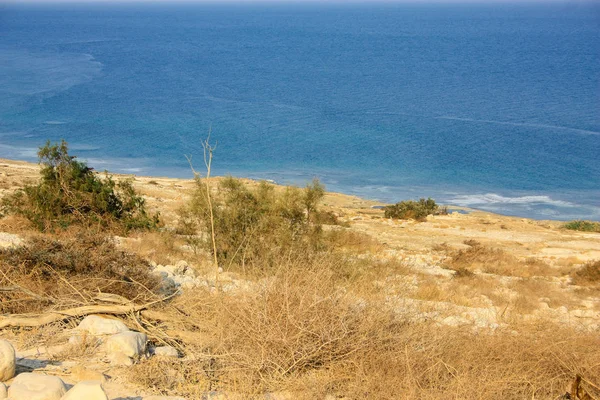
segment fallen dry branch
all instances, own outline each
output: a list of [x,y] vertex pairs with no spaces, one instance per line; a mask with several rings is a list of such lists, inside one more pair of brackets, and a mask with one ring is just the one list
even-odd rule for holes
[[571,391],[568,395],[570,396],[566,398],[572,399],[589,400],[594,400],[581,385],[582,378],[580,375],[576,375],[576,377],[572,384]]
[[141,305],[91,305],[73,308],[64,310],[48,311],[42,314],[17,314],[0,317],[0,329],[11,327],[37,327],[64,320],[94,314],[105,314],[122,315],[143,310],[153,305],[168,300],[180,292],[176,292],[168,296],[158,300]]

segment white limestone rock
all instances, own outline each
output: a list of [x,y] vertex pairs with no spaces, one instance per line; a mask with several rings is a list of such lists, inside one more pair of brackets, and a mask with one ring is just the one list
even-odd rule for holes
[[7,388],[5,384],[1,382],[0,383],[0,400],[8,399],[7,398]]
[[15,373],[16,360],[15,355],[15,351],[11,343],[5,340],[0,340],[0,382],[6,381],[14,377]]
[[155,356],[178,358],[179,357],[179,353],[178,352],[174,347],[170,346],[159,346],[161,347],[156,347],[153,352]]
[[122,321],[115,319],[94,315],[89,315],[82,320],[76,329],[76,331],[88,333],[95,336],[104,335],[112,335],[129,331],[126,325]]
[[81,381],[74,386],[63,396],[61,400],[108,400],[108,397],[105,392],[100,381]]
[[13,234],[2,232],[0,232],[0,248],[13,248],[18,246],[22,244],[23,241],[20,236]]
[[66,392],[65,386],[62,380],[55,376],[30,373],[20,373],[14,380],[8,390],[8,398],[11,400],[60,400]]
[[146,348],[147,336],[142,333],[129,331],[116,334],[109,337],[106,342],[105,348],[109,357],[116,354],[122,354],[131,358],[136,358],[145,353]]

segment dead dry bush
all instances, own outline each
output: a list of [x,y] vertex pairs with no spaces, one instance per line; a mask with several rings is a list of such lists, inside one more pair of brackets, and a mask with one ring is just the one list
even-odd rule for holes
[[99,292],[115,294],[133,301],[144,302],[155,298],[161,283],[157,278],[149,274],[148,264],[138,256],[118,250],[111,240],[102,235],[83,232],[79,232],[70,237],[53,237],[42,235],[32,237],[19,247],[0,250],[0,301],[0,313],[13,313],[36,312],[52,307],[69,307],[92,303]]
[[556,326],[511,325],[510,331],[473,331],[470,327],[460,328],[441,327],[435,323],[417,323],[404,320],[379,293],[364,291],[358,297],[356,289],[332,270],[338,265],[328,260],[315,260],[308,264],[293,261],[280,265],[276,273],[255,281],[252,290],[214,293],[207,290],[198,290],[184,294],[164,309],[177,315],[177,323],[165,322],[161,328],[166,332],[177,332],[187,355],[183,360],[157,360],[132,367],[130,377],[140,383],[160,382],[161,393],[200,398],[200,393],[213,390],[237,393],[243,399],[268,392],[288,392],[298,399],[323,398],[327,395],[356,399],[483,399],[558,398],[577,374],[581,374],[590,393],[600,384],[600,338],[597,334],[579,333]]
[[474,271],[479,270],[483,272],[492,274],[525,278],[537,276],[560,276],[565,273],[565,269],[557,269],[550,266],[543,261],[538,259],[532,258],[522,261],[516,257],[500,249],[496,249],[485,246],[474,240],[468,240],[464,242],[469,248],[457,251],[452,254],[449,262],[446,263],[446,268],[453,270],[457,272],[456,277],[469,277]]
[[596,261],[591,261],[585,264],[580,268],[571,273],[572,281],[573,284],[584,286],[590,286],[600,288],[600,260],[594,260]]
[[327,230],[324,235],[324,240],[328,248],[332,250],[339,250],[358,254],[369,253],[374,254],[383,250],[383,245],[370,235],[364,233],[342,228]]

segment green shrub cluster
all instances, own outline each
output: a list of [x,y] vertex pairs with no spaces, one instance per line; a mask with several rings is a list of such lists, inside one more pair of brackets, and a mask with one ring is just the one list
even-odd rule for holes
[[429,215],[433,215],[446,214],[448,210],[444,207],[439,207],[433,199],[429,198],[427,200],[422,198],[418,201],[408,200],[399,202],[393,205],[387,206],[384,208],[385,218],[404,219],[412,219],[420,221],[424,220]]
[[[318,204],[324,195],[324,188],[317,179],[304,188],[287,187],[280,190],[265,182],[261,182],[256,188],[250,188],[238,179],[229,177],[220,181],[215,191],[210,191],[218,260],[220,266],[250,267],[257,269],[264,269],[274,265],[279,258],[289,256],[292,251],[299,255],[306,254],[322,245],[321,214],[318,209]],[[203,247],[209,251],[213,252],[211,232],[210,209],[206,181],[196,176],[196,188],[189,204],[182,210],[179,231],[188,234],[201,234]]]
[[51,230],[57,227],[64,228],[74,223],[85,224],[98,224],[127,231],[131,229],[146,229],[155,227],[158,222],[158,215],[149,216],[145,209],[144,199],[136,193],[130,181],[116,182],[109,176],[102,180],[86,163],[77,161],[75,156],[69,155],[67,143],[63,140],[60,144],[48,143],[38,151],[39,162],[42,166],[40,183],[33,185],[28,185],[2,200],[2,212],[25,216],[42,231]]
[[563,228],[571,230],[590,232],[600,232],[600,222],[596,222],[584,220],[575,220],[565,223],[563,226]]

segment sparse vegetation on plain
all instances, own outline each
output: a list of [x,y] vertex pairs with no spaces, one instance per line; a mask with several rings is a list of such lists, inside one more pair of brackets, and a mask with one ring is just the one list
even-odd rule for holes
[[[106,305],[106,298],[127,309],[118,316],[132,329],[147,333],[151,345],[172,344],[184,358],[153,357],[126,368],[101,363],[102,370],[156,394],[201,398],[209,392],[242,399],[273,397],[301,399],[345,398],[350,399],[486,399],[561,398],[579,374],[581,386],[594,398],[600,398],[600,339],[592,323],[598,310],[598,262],[572,256],[555,259],[536,254],[531,232],[552,235],[554,241],[566,234],[577,238],[575,245],[594,249],[595,243],[579,234],[534,225],[506,217],[484,218],[476,215],[444,216],[441,223],[398,224],[380,217],[384,212],[369,207],[338,209],[325,206],[332,198],[317,181],[304,188],[289,188],[231,178],[214,178],[183,183],[157,178],[145,186],[136,181],[136,193],[153,193],[147,197],[154,209],[170,211],[163,230],[115,231],[127,237],[116,237],[108,224],[71,223],[66,229],[36,231],[30,225],[14,228],[21,215],[0,218],[0,231],[15,231],[23,242],[0,236],[9,246],[0,250],[0,324],[23,317],[54,316],[50,325],[6,327],[1,333],[25,348],[65,341],[65,327],[75,327],[80,317],[60,313],[73,307]],[[87,365],[99,349],[96,341],[84,342],[53,356]],[[176,262],[185,259],[196,284],[176,292],[171,280]],[[223,271],[214,272],[207,190],[211,193],[218,261]],[[172,191],[169,200],[157,199],[159,188]],[[511,249],[499,235],[516,235]]]
[[600,222],[589,221],[585,220],[576,220],[565,223],[563,226],[566,229],[587,232],[600,232]]
[[424,221],[428,215],[432,215],[447,214],[447,207],[441,207],[431,198],[426,199],[422,198],[417,201],[411,200],[402,201],[384,208],[384,214],[386,218],[401,219],[413,219],[419,221]]

